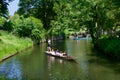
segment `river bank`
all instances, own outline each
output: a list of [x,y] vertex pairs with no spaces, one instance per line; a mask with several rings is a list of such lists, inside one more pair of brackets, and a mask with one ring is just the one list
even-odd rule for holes
[[31,39],[27,38],[20,38],[16,36],[12,35],[12,34],[5,31],[0,30],[0,62],[5,60],[6,59],[15,55],[16,54],[17,54],[22,51],[28,48],[33,46],[33,43]]
[[103,38],[96,41],[95,45],[95,49],[96,49],[102,54],[107,56],[108,58],[116,60],[120,60],[120,39],[118,38],[108,37],[110,38]]

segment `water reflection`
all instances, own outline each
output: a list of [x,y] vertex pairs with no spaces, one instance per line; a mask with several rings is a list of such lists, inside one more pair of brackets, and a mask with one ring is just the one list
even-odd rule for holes
[[38,46],[37,46],[20,54],[15,56],[0,64],[0,77],[5,77],[5,79],[10,80],[10,79],[21,80],[119,80],[120,78],[120,64],[116,63],[113,63],[105,58],[104,59],[98,55],[99,56],[94,55],[97,54],[91,50],[91,45],[89,41],[87,40],[77,40],[79,41],[71,40],[68,40],[64,41],[59,41],[53,42],[53,46],[51,46],[55,49],[59,49],[61,51],[67,50],[65,51],[74,58],[76,59],[77,63],[67,61],[62,59],[58,59],[58,58],[46,55],[44,52],[46,49],[46,44],[45,44]]
[[[76,63],[72,63],[68,61],[62,59],[56,58],[52,56],[47,55],[49,56],[47,56],[48,66],[48,74],[49,72],[48,80],[69,80],[74,79],[72,80],[77,80],[78,77],[73,76],[75,77],[72,76],[75,75],[80,75],[78,73],[80,72],[76,70],[79,68],[77,68],[77,64]],[[73,69],[74,66],[75,69]],[[76,71],[76,73],[73,72]]]
[[47,54],[47,58],[49,66],[48,66],[49,68],[51,64],[52,65],[55,61],[56,62],[60,64],[62,64],[66,62],[65,60],[61,59],[48,55]]
[[0,76],[2,76],[7,75],[5,77],[9,79],[11,79],[22,80],[21,66],[19,62],[20,61],[18,61],[14,59],[10,60],[12,61],[7,61],[0,65]]

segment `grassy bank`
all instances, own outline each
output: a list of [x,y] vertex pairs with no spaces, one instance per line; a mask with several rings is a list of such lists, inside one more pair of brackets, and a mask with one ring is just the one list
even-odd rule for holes
[[116,38],[111,37],[107,38],[103,38],[98,40],[95,44],[95,48],[105,55],[107,55],[107,56],[112,58],[115,59],[119,59],[120,61],[120,38]]
[[7,32],[3,31],[0,30],[0,61],[5,58],[9,56],[14,54],[15,53],[20,51],[30,46],[32,46],[32,42],[31,39],[27,38],[20,38],[13,35]]

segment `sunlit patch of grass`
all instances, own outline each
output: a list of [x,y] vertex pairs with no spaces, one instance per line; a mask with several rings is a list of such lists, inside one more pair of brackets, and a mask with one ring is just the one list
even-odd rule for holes
[[11,34],[7,32],[2,31],[0,30],[1,35],[0,36],[0,60],[12,54],[22,50],[30,46],[32,46],[32,40],[28,38],[21,38],[14,36]]

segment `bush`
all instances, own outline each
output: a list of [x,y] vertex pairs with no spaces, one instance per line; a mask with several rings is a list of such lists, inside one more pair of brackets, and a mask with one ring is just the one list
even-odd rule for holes
[[31,36],[32,40],[39,44],[41,38],[40,33],[41,32],[37,29],[33,29],[35,30],[32,30],[32,32]]
[[0,29],[3,29],[4,26],[3,26],[6,20],[6,19],[0,16]]
[[12,31],[13,29],[12,23],[9,21],[8,22],[6,21],[4,25],[4,28],[3,29],[8,31]]
[[98,40],[95,44],[96,48],[101,51],[105,54],[112,57],[116,57],[120,59],[120,39],[118,38],[108,37],[110,38],[103,38]]
[[118,32],[117,30],[117,35],[120,39],[120,30]]
[[[34,35],[34,40],[38,40],[37,39],[39,40],[38,35],[39,32],[41,34],[42,32],[42,35],[39,36],[42,38],[41,36],[45,36],[43,35],[45,32],[45,28],[44,30],[43,25],[41,21],[41,20],[38,19],[33,17],[24,18],[23,16],[20,16],[16,14],[14,17],[12,17],[11,21],[14,27],[13,32],[13,33],[17,34],[21,37],[31,37],[32,35],[32,39]],[[37,33],[36,31],[37,29]]]

